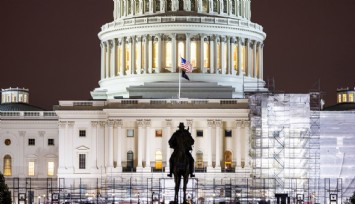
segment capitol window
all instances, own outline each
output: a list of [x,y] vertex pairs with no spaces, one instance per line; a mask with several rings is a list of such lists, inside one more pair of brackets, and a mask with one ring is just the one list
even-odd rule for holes
[[171,41],[164,41],[165,47],[165,67],[167,68],[171,68],[172,66],[172,55],[171,51],[172,51]]
[[198,66],[197,61],[197,41],[192,41],[191,44],[191,63],[194,69],[195,68]]
[[79,130],[79,137],[86,137],[86,130]]
[[134,137],[134,130],[132,129],[127,129],[127,137]]
[[47,175],[50,176],[54,176],[54,162],[50,161],[49,163],[48,161],[48,170]]
[[196,136],[199,137],[203,137],[203,130],[197,130],[196,132]]
[[31,161],[29,162],[28,163],[28,176],[34,176],[35,174],[35,162]]
[[152,62],[152,66],[153,68],[157,68],[158,64],[158,39],[156,38],[154,38],[153,46],[152,57],[153,58]]
[[10,155],[6,155],[4,156],[3,171],[3,175],[6,176],[11,176],[12,174],[12,164],[11,166],[12,160]]
[[208,13],[208,10],[209,0],[202,0],[202,12],[204,13]]
[[48,139],[48,146],[54,146],[54,139]]
[[233,51],[233,70],[234,68],[237,72],[238,68],[238,47],[236,43],[234,43],[232,44],[233,48],[232,47]]
[[354,93],[349,93],[349,102],[354,102]]
[[341,94],[338,94],[338,103],[341,103],[342,102],[342,98]]
[[210,47],[209,42],[207,38],[205,38],[204,41],[204,66],[205,68],[209,68],[210,66]]
[[11,144],[11,140],[9,139],[5,139],[5,142],[4,142],[6,146],[12,145]]
[[28,139],[28,145],[30,146],[34,146],[35,144],[35,139]]
[[86,155],[84,154],[79,154],[79,169],[86,169]]
[[347,94],[342,94],[342,102],[347,102]]

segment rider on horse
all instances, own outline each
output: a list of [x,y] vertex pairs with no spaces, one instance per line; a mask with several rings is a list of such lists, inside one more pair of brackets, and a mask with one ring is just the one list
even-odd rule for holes
[[175,160],[178,151],[177,140],[183,140],[185,144],[184,149],[186,155],[189,161],[189,172],[191,177],[196,177],[193,173],[194,165],[194,160],[190,152],[191,149],[192,151],[192,145],[194,144],[194,140],[191,135],[189,131],[185,129],[184,123],[180,123],[179,126],[179,130],[176,131],[172,136],[169,141],[170,148],[173,148],[174,150],[169,160],[170,164],[170,173],[166,176],[172,177],[173,168],[175,164],[174,158]]

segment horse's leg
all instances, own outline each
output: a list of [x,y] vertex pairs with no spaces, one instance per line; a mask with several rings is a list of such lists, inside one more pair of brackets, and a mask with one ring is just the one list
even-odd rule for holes
[[183,180],[184,178],[183,185],[183,192],[184,194],[183,199],[183,203],[186,204],[187,203],[186,198],[187,194],[186,196],[187,185],[189,177],[189,173],[187,172],[188,173],[184,175]]
[[178,196],[180,185],[181,176],[177,175],[174,175],[175,183],[175,195],[174,200],[175,204],[178,204]]

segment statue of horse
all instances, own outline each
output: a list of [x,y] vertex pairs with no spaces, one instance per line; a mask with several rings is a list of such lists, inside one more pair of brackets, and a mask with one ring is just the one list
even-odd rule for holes
[[187,154],[185,148],[186,144],[185,144],[184,140],[177,140],[177,148],[174,150],[177,151],[174,159],[174,163],[173,170],[175,185],[175,191],[174,202],[175,204],[179,204],[179,192],[181,180],[183,177],[183,204],[187,204],[186,195],[186,191],[189,178],[190,168],[190,162]]

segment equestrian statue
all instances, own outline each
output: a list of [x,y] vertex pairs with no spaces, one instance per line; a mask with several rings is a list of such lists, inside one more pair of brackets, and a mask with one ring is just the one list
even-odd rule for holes
[[178,129],[172,136],[169,141],[170,148],[175,149],[171,156],[169,160],[170,164],[170,172],[167,176],[172,177],[174,174],[175,188],[175,192],[174,203],[178,204],[178,194],[180,186],[181,179],[183,176],[183,203],[187,203],[186,200],[186,191],[189,175],[192,177],[196,177],[193,173],[194,165],[194,160],[190,152],[194,143],[194,139],[192,137],[190,131],[186,130],[184,124],[180,123]]

